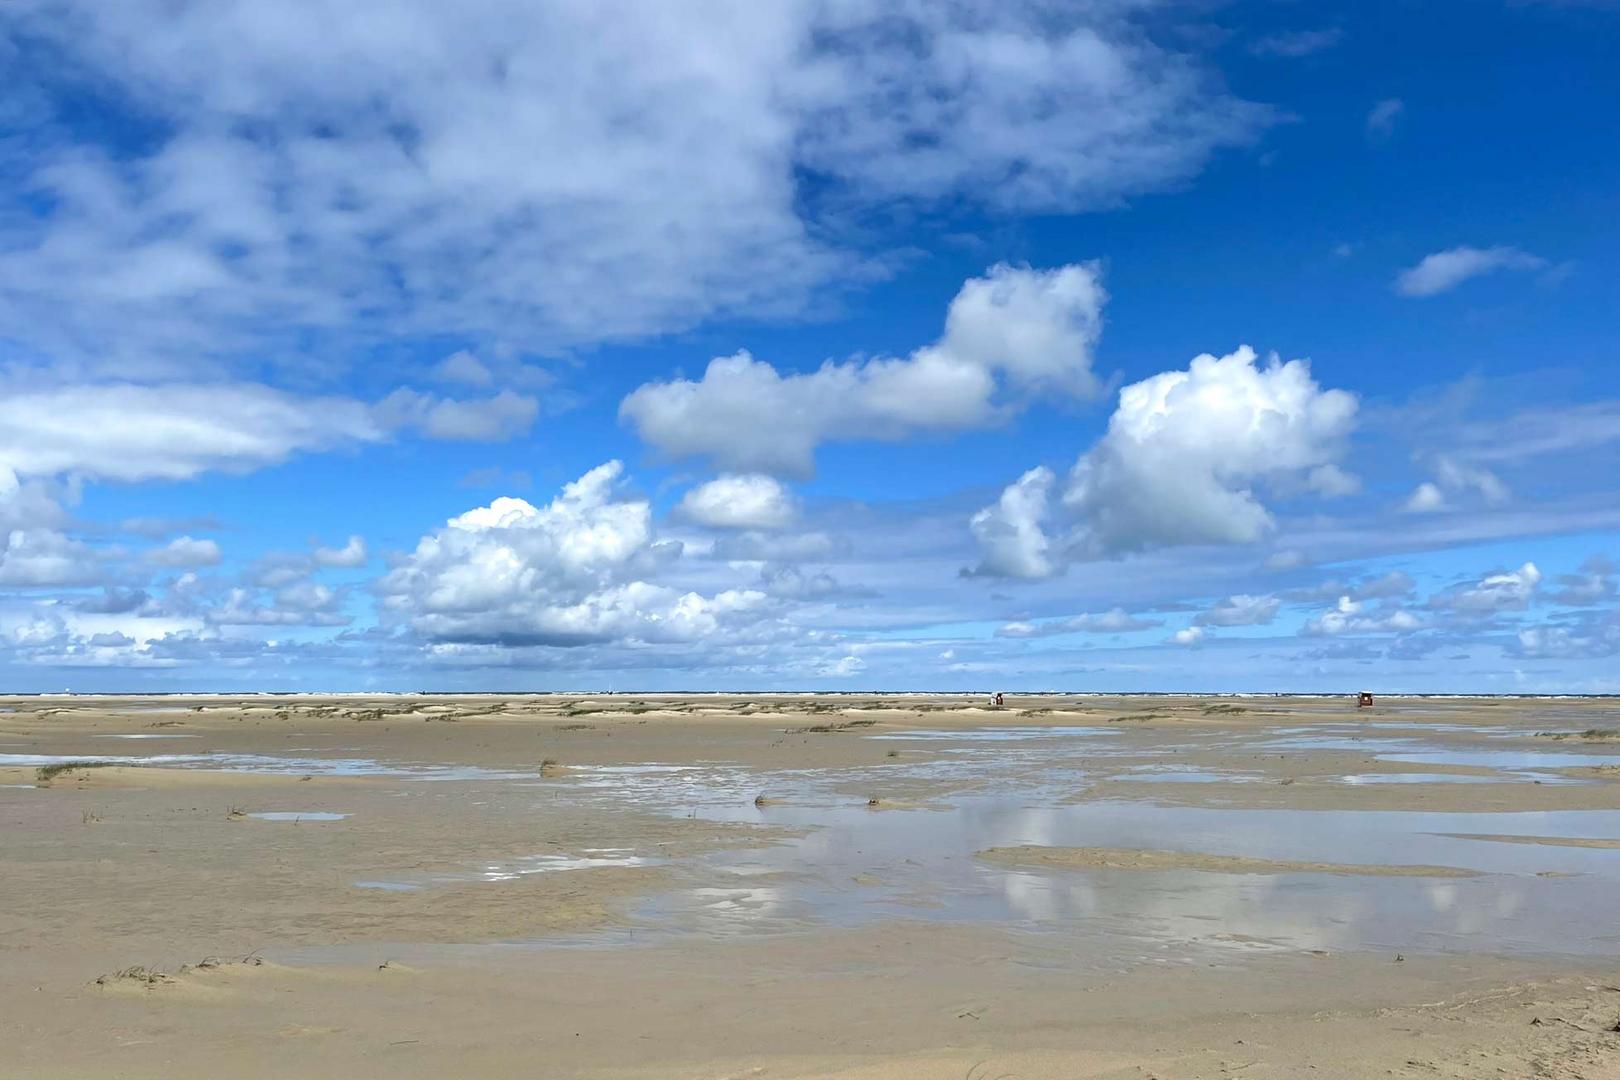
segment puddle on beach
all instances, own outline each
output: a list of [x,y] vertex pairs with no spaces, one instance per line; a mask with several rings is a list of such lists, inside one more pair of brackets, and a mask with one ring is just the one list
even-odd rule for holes
[[[834,769],[755,769],[724,761],[571,766],[562,776],[542,779],[534,771],[311,754],[167,754],[94,760],[237,771],[504,782],[509,790],[602,810],[635,810],[728,823],[754,823],[802,831],[800,836],[763,848],[734,849],[667,864],[683,884],[633,905],[628,914],[639,931],[717,935],[803,931],[897,919],[994,923],[1145,951],[1203,943],[1224,947],[1620,955],[1620,850],[1482,843],[1444,833],[1620,839],[1620,811],[1444,814],[1408,811],[1318,811],[1169,806],[1123,801],[1072,802],[1073,795],[1097,779],[1098,761],[1125,766],[1118,779],[1163,783],[1242,784],[1251,774],[1182,764],[1187,748],[1211,736],[1220,752],[1282,753],[1345,749],[1390,762],[1491,768],[1482,775],[1354,773],[1339,783],[1397,784],[1568,781],[1547,770],[1620,761],[1620,753],[1550,751],[1528,733],[1386,722],[1387,734],[1371,723],[1218,734],[1095,727],[1027,727],[872,732],[845,736],[879,741],[903,753],[880,764]],[[980,849],[1022,845],[1135,848],[1368,866],[1425,864],[1475,870],[1482,876],[1461,878],[1011,868],[974,857]],[[402,891],[461,881],[507,881],[535,874],[665,862],[633,848],[594,848],[496,862],[471,855],[465,873],[440,877],[378,876],[356,887]],[[868,809],[864,794],[881,791],[903,802],[908,786],[940,801],[928,809]],[[36,766],[86,758],[0,753],[0,766]],[[1485,736],[1522,738],[1521,746],[1477,748]],[[270,820],[328,820],[313,814],[288,813]]]
[[614,847],[610,848],[583,848],[577,853],[548,853],[515,860],[485,863],[476,870],[461,874],[449,873],[397,879],[355,881],[354,887],[390,891],[416,891],[436,885],[455,884],[471,881],[500,882],[510,881],[531,875],[608,867],[636,867],[659,864],[661,860],[637,854],[633,848]]
[[315,811],[279,811],[275,812],[250,812],[244,816],[259,820],[277,822],[330,822],[344,820],[352,815],[345,813]]
[[1217,770],[1194,769],[1157,765],[1142,765],[1113,777],[1114,780],[1134,782],[1187,783],[1232,783],[1237,784],[1263,782],[1265,778],[1254,774],[1243,774]]
[[[804,930],[823,925],[858,925],[894,918],[1005,923],[1033,930],[1112,936],[1158,945],[1240,939],[1251,947],[1620,954],[1614,919],[1620,875],[1620,851],[1531,845],[1486,845],[1442,833],[1620,837],[1620,811],[1508,813],[1343,812],[1190,808],[1113,801],[1042,807],[1005,799],[967,799],[944,811],[750,807],[725,817],[808,829],[808,834],[773,847],[702,857],[690,867],[696,885],[647,900],[635,913],[648,926],[713,935]],[[1433,865],[1476,871],[1477,877],[1406,877],[1295,872],[1248,874],[1184,870],[1028,869],[992,865],[974,855],[985,848],[1023,845],[1134,848],[1372,866]]]
[[[1488,739],[1497,740],[1515,739],[1521,745],[1512,749],[1484,749],[1463,745],[1449,745],[1416,734],[1384,735],[1363,727],[1358,735],[1349,731],[1324,733],[1319,729],[1295,728],[1275,730],[1256,748],[1267,751],[1295,751],[1339,750],[1365,753],[1378,761],[1435,766],[1483,767],[1499,771],[1500,777],[1470,777],[1465,780],[1532,779],[1548,782],[1566,781],[1550,771],[1559,769],[1620,764],[1620,752],[1573,752],[1551,748],[1547,739],[1537,738],[1534,732],[1489,730]],[[1404,732],[1422,730],[1430,735],[1446,730],[1432,725],[1400,725]],[[1440,780],[1437,773],[1434,782],[1463,782],[1464,778]],[[1486,729],[1460,729],[1471,733]],[[1383,782],[1411,782],[1392,779]]]
[[1525,752],[1513,751],[1449,750],[1416,751],[1377,755],[1379,760],[1404,763],[1440,765],[1476,766],[1523,773],[1542,770],[1609,765],[1620,765],[1620,754],[1584,753],[1533,751]]

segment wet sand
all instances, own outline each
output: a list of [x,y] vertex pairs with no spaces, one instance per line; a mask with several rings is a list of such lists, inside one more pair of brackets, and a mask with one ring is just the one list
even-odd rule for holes
[[959,696],[0,698],[0,1076],[972,1077],[1620,1076],[1620,747],[1603,738],[1552,738],[1620,727],[1620,704],[1599,700],[1385,699],[1368,711],[1340,699],[1016,697],[1000,709]]
[[1236,856],[1135,849],[1024,846],[988,849],[979,853],[980,857],[1009,866],[1069,869],[1194,870],[1233,874],[1264,874],[1309,873],[1319,874],[1455,878],[1475,876],[1480,872],[1461,868],[1420,865],[1377,865],[1343,864],[1298,860],[1261,859]]

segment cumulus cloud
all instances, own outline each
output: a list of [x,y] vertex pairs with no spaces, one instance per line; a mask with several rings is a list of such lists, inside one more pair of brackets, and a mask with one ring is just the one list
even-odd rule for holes
[[1016,622],[1005,624],[996,631],[997,636],[1009,638],[1035,638],[1074,633],[1128,633],[1163,626],[1163,621],[1136,617],[1117,607],[1105,612],[1084,614],[1060,619],[1037,622]]
[[1611,657],[1620,654],[1620,618],[1609,612],[1568,625],[1550,625],[1527,627],[1519,630],[1508,650],[1510,655],[1528,658],[1574,659]]
[[1436,483],[1426,481],[1419,484],[1403,503],[1403,509],[1410,513],[1432,513],[1447,509],[1445,496]]
[[716,528],[774,530],[784,528],[794,520],[797,510],[794,499],[785,486],[771,476],[759,474],[733,474],[720,477],[689,490],[678,505],[678,511],[689,520]]
[[1449,455],[1438,455],[1433,462],[1434,480],[1421,482],[1403,504],[1403,509],[1410,513],[1430,513],[1455,509],[1454,498],[1458,496],[1474,496],[1491,506],[1501,505],[1511,498],[1510,491],[1497,475],[1487,468],[1462,461]]
[[1036,394],[1082,399],[1095,395],[1099,385],[1090,367],[1106,298],[1095,263],[1040,270],[1000,265],[965,283],[949,307],[943,337],[905,357],[828,362],[814,372],[785,374],[744,352],[711,361],[701,379],[648,383],[625,397],[619,413],[645,441],[673,457],[706,456],[727,469],[808,475],[816,446],[829,441],[897,440],[921,433],[970,429],[996,423]]
[[1244,347],[1224,357],[1199,356],[1186,371],[1167,372],[1124,388],[1103,440],[1075,463],[1062,501],[1082,518],[1085,546],[1098,553],[1109,554],[1169,544],[1254,542],[1271,529],[1273,519],[1252,490],[1256,483],[1287,480],[1334,463],[1355,423],[1356,397],[1342,390],[1322,390],[1312,378],[1308,362],[1300,360],[1257,366],[1254,350]]
[[363,537],[351,534],[343,548],[330,548],[317,546],[310,555],[315,565],[323,567],[353,568],[364,565],[367,560],[367,550]]
[[1362,603],[1347,596],[1341,596],[1333,609],[1307,621],[1301,632],[1309,636],[1336,636],[1344,634],[1403,633],[1419,629],[1423,622],[1414,615],[1400,607],[1388,607],[1371,611],[1366,610]]
[[353,620],[335,610],[343,598],[341,593],[326,586],[305,581],[291,585],[277,591],[269,603],[263,603],[253,590],[239,588],[230,590],[222,604],[203,613],[207,623],[216,626],[345,626]]
[[1269,624],[1274,620],[1282,602],[1276,596],[1260,596],[1240,594],[1228,597],[1218,602],[1211,608],[1194,617],[1194,626],[1232,627]]
[[1528,609],[1542,578],[1541,572],[1533,562],[1526,562],[1516,570],[1488,574],[1474,584],[1457,587],[1431,596],[1429,602],[1432,607],[1451,610],[1463,615],[1482,616],[1504,611],[1522,611]]
[[221,551],[217,542],[210,539],[196,539],[186,534],[172,540],[165,546],[148,551],[144,558],[159,566],[188,568],[217,565],[221,559]]
[[1058,512],[1050,504],[1055,481],[1049,470],[1034,469],[1005,491],[1000,502],[977,513],[971,526],[987,556],[978,571],[1035,578],[1053,575],[1067,558],[1097,558],[1170,545],[1256,542],[1273,529],[1272,517],[1255,492],[1256,486],[1341,488],[1344,482],[1315,483],[1342,453],[1357,414],[1357,399],[1346,391],[1320,389],[1303,360],[1257,366],[1255,352],[1246,346],[1225,357],[1198,356],[1185,371],[1165,372],[1124,388],[1103,439],[1077,460],[1060,499],[1069,524],[1055,540],[1045,522]]
[[1056,482],[1055,473],[1043,466],[1030,470],[1004,490],[996,503],[980,510],[970,519],[970,529],[984,557],[972,574],[1037,579],[1053,576],[1061,565],[1052,555],[1052,543],[1042,526],[1050,512],[1051,493]]
[[817,673],[824,677],[833,678],[847,678],[859,675],[866,667],[865,661],[855,655],[846,655],[839,658],[825,662],[817,667]]
[[[795,312],[818,286],[844,277],[859,257],[829,245],[816,210],[967,198],[1008,209],[1063,212],[1102,208],[1191,177],[1218,148],[1251,142],[1274,114],[1230,95],[1207,65],[1123,5],[936,5],[824,2],[592,5],[489,0],[453,8],[432,0],[336,5],[300,0],[270,9],[255,0],[173,4],[170,0],[18,0],[0,13],[0,40],[50,56],[52,64],[18,68],[22,99],[55,122],[11,149],[43,212],[9,216],[0,264],[0,321],[44,350],[173,367],[268,340],[293,350],[334,335],[454,334],[538,350],[672,331],[724,312]],[[75,108],[81,73],[104,89],[94,124]]]
[[1464,245],[1431,254],[1414,266],[1402,271],[1395,280],[1395,290],[1405,297],[1426,298],[1451,290],[1469,279],[1503,270],[1531,271],[1545,268],[1549,263],[1544,259],[1508,245],[1482,249]]
[[421,637],[443,643],[570,646],[606,642],[673,643],[701,641],[762,620],[774,611],[768,595],[758,590],[729,589],[708,596],[665,586],[646,580],[680,555],[680,545],[655,539],[648,502],[617,494],[623,466],[616,460],[591,470],[542,508],[508,496],[460,515],[426,537],[377,584],[385,612],[406,622]]
[[1167,640],[1167,643],[1185,646],[1197,646],[1206,638],[1206,631],[1203,627],[1195,625],[1175,631]]
[[12,529],[0,545],[0,585],[24,587],[67,586],[95,583],[101,574],[101,565],[96,552],[81,542],[52,529]]

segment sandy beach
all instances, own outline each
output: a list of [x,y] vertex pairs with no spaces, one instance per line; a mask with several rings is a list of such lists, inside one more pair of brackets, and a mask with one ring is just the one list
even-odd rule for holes
[[1340,698],[1010,697],[1001,709],[965,696],[470,696],[0,698],[0,1075],[23,1077],[516,1076],[623,1078],[1063,1078],[1620,1076],[1620,741],[1620,706],[1603,699],[1382,699],[1370,710]]

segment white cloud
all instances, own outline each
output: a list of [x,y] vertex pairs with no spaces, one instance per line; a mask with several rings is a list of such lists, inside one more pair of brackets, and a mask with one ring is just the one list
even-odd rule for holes
[[[722,312],[796,312],[817,286],[842,279],[859,258],[832,247],[807,209],[968,198],[1022,211],[1103,209],[1194,175],[1217,148],[1250,142],[1274,114],[1232,97],[1199,59],[1155,42],[1129,5],[1042,6],[722,0],[701,4],[531,4],[513,0],[320,3],[21,0],[7,6],[0,34],[51,54],[53,75],[75,87],[82,72],[139,119],[142,137],[104,146],[98,129],[136,126],[55,124],[14,148],[14,161],[50,212],[9,220],[0,260],[0,321],[46,351],[175,369],[220,352],[300,352],[307,338],[455,334],[536,350],[677,330]],[[47,111],[59,84],[53,79],[22,88]],[[817,176],[816,200],[802,198],[805,174]]]
[[1417,265],[1400,272],[1395,281],[1395,291],[1407,297],[1426,298],[1451,290],[1471,278],[1502,270],[1530,271],[1544,268],[1548,265],[1546,260],[1513,247],[1499,246],[1482,249],[1464,245],[1425,256]]
[[440,362],[434,369],[434,376],[445,382],[462,383],[480,387],[489,386],[495,379],[489,368],[470,352],[463,350],[459,350]]
[[1374,611],[1366,611],[1361,603],[1346,595],[1340,597],[1335,608],[1307,622],[1301,632],[1309,636],[1336,636],[1346,634],[1385,633],[1405,633],[1419,629],[1423,624],[1414,614],[1397,607],[1384,608]]
[[342,598],[340,593],[326,586],[304,581],[279,589],[269,604],[261,603],[250,589],[233,589],[227,595],[224,603],[203,613],[207,623],[216,626],[345,626],[352,620],[335,610]]
[[762,529],[771,530],[784,528],[792,522],[798,512],[793,497],[784,485],[770,476],[759,474],[729,474],[689,490],[678,505],[679,512],[691,521],[717,528]]
[[148,551],[145,556],[147,560],[157,565],[169,567],[196,567],[217,565],[221,559],[221,552],[218,543],[210,539],[196,539],[187,534],[173,539],[168,545]]
[[331,548],[316,546],[311,557],[316,565],[326,567],[354,568],[364,565],[367,560],[367,550],[363,537],[351,534],[343,548]]
[[378,583],[384,611],[429,640],[452,643],[567,646],[596,642],[680,643],[707,640],[767,618],[774,609],[768,597],[758,590],[728,589],[709,596],[681,591],[644,580],[680,556],[680,546],[655,540],[648,502],[615,496],[623,465],[615,461],[591,470],[541,509],[521,499],[503,498],[460,515],[429,536]]
[[1280,607],[1281,600],[1274,596],[1261,596],[1238,594],[1223,599],[1207,610],[1197,615],[1193,621],[1196,626],[1232,627],[1269,624],[1273,621]]
[[1256,354],[1246,346],[1225,357],[1199,356],[1186,371],[1167,372],[1124,388],[1104,439],[1074,465],[1063,500],[1081,519],[1085,545],[1095,553],[1108,554],[1172,544],[1253,542],[1270,531],[1272,519],[1253,491],[1253,484],[1286,480],[1334,463],[1355,423],[1356,397],[1342,390],[1322,390],[1311,377],[1308,361],[1256,365]]
[[1013,622],[1000,627],[996,632],[998,637],[1017,638],[1037,638],[1072,633],[1128,633],[1163,626],[1163,621],[1132,616],[1122,608],[1117,607],[1103,613],[1087,613],[1066,618],[1039,622]]
[[992,425],[1037,394],[1083,399],[1099,390],[1091,365],[1105,299],[1096,264],[1077,264],[1044,271],[1000,265],[965,283],[950,305],[942,338],[906,357],[827,362],[814,372],[785,374],[744,352],[711,361],[701,379],[648,383],[625,397],[619,413],[643,439],[671,456],[709,456],[723,468],[808,475],[816,446],[829,441],[899,440],[920,433],[954,431]]
[[862,659],[853,655],[846,655],[838,659],[824,663],[819,668],[818,673],[825,677],[836,678],[845,678],[857,676],[865,669],[866,665]]
[[1369,137],[1375,139],[1383,139],[1392,135],[1397,121],[1404,114],[1405,108],[1404,104],[1398,97],[1379,100],[1368,113],[1365,123],[1366,132]]
[[446,399],[402,388],[393,392],[377,406],[377,415],[387,427],[413,427],[430,438],[454,441],[502,441],[522,434],[529,429],[538,413],[538,403],[535,398],[505,390],[487,398],[462,400]]
[[94,583],[102,573],[96,553],[86,545],[52,529],[12,529],[0,544],[0,585],[26,587],[83,585]]
[[1446,509],[1447,504],[1444,495],[1435,483],[1426,481],[1419,484],[1403,504],[1405,511],[1413,513],[1430,513]]
[[1332,463],[1313,468],[1306,476],[1305,483],[1307,488],[1326,497],[1341,497],[1355,494],[1361,490],[1361,480]]
[[342,398],[301,398],[255,384],[176,384],[149,386],[106,384],[34,389],[16,388],[0,395],[0,465],[15,474],[39,476],[66,473],[115,480],[186,479],[212,469],[239,470],[279,462],[298,450],[322,449],[350,442],[376,441],[384,435],[365,404]]
[[1044,523],[1054,512],[1048,500],[1053,484],[1048,470],[1033,470],[1004,492],[1001,502],[974,515],[973,530],[987,554],[979,572],[1043,578],[1061,570],[1065,558],[1097,558],[1162,546],[1255,542],[1272,530],[1272,516],[1255,494],[1255,485],[1344,490],[1353,479],[1334,465],[1355,422],[1358,400],[1346,391],[1320,389],[1303,359],[1257,367],[1255,352],[1246,346],[1225,357],[1198,356],[1186,371],[1166,372],[1123,388],[1106,434],[1071,470],[1061,502],[1073,525],[1059,541],[1050,537]]
[[508,437],[528,427],[536,412],[535,401],[506,391],[481,401],[453,402],[401,390],[376,407],[343,396],[302,397],[256,383],[172,383],[149,385],[116,383],[49,386],[15,385],[0,391],[0,489],[16,488],[11,496],[0,490],[0,510],[21,500],[42,512],[39,489],[20,485],[19,477],[60,477],[121,481],[186,480],[209,471],[244,472],[283,461],[294,454],[385,440],[396,427],[415,426],[431,438],[492,439]]
[[1509,649],[1510,654],[1523,657],[1567,659],[1608,657],[1620,654],[1620,618],[1611,612],[1602,617],[1585,620],[1572,626],[1554,625],[1527,627],[1517,632],[1515,646]]
[[977,512],[970,521],[970,528],[983,554],[983,559],[974,573],[987,575],[1034,579],[1052,576],[1061,567],[1051,551],[1052,545],[1042,525],[1050,512],[1050,496],[1057,477],[1045,466],[1032,469],[1005,489],[996,503]]
[[1191,626],[1175,631],[1168,640],[1168,643],[1184,646],[1195,646],[1201,643],[1207,634],[1202,626]]
[[1001,265],[991,267],[984,277],[968,279],[948,307],[944,335],[935,348],[954,359],[1004,374],[1015,390],[1025,394],[1057,394],[1081,400],[1095,397],[1101,389],[1090,365],[1102,329],[1102,311],[1108,299],[1101,282],[1101,269],[1097,263],[1068,265],[1045,271]]
[[1528,609],[1543,575],[1533,562],[1526,562],[1517,570],[1500,572],[1487,575],[1474,585],[1454,589],[1432,596],[1429,602],[1432,607],[1449,609],[1466,615],[1486,615],[1502,611],[1520,611]]
[[1461,461],[1449,455],[1438,455],[1433,462],[1434,481],[1420,483],[1403,504],[1403,509],[1412,513],[1430,513],[1453,509],[1453,502],[1449,496],[1475,494],[1488,505],[1500,505],[1511,499],[1511,493],[1505,484],[1489,469]]

